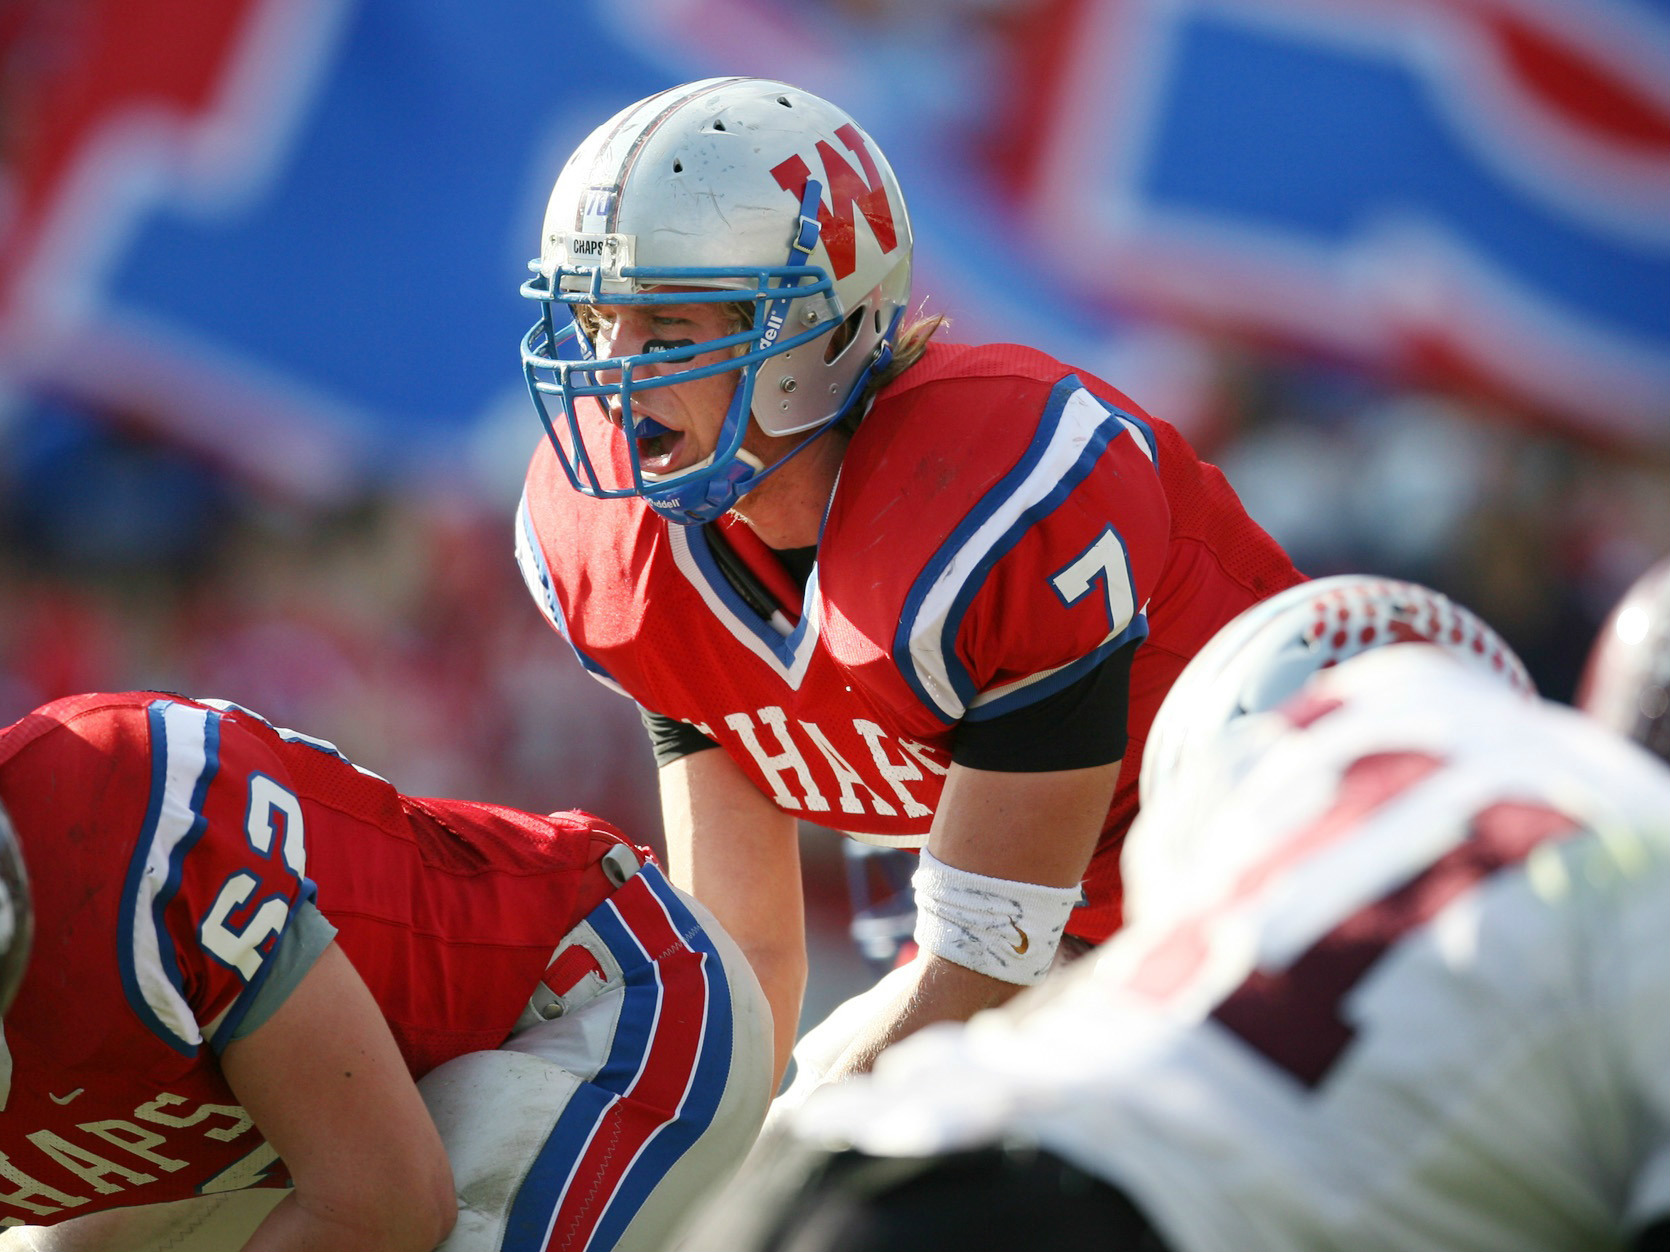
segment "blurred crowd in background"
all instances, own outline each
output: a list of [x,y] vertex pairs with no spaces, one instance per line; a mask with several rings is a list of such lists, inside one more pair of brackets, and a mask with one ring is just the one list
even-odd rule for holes
[[[951,339],[1022,339],[1094,370],[1185,431],[1307,573],[1381,572],[1433,585],[1485,616],[1521,654],[1546,696],[1570,700],[1590,641],[1613,600],[1670,545],[1670,382],[1670,247],[1670,74],[1670,25],[1652,0],[1602,0],[1568,48],[1571,19],[1543,0],[1326,5],[1284,0],[799,0],[648,0],[627,10],[599,1],[476,7],[368,0],[42,0],[0,7],[0,724],[57,695],[91,689],[157,688],[230,699],[336,744],[407,791],[596,810],[653,844],[660,823],[649,747],[632,706],[585,675],[530,603],[511,554],[519,473],[541,430],[519,391],[514,334],[532,315],[514,295],[554,160],[609,111],[659,86],[716,73],[775,73],[833,97],[865,121],[897,166],[917,223],[920,297],[953,316]],[[1477,251],[1457,273],[1491,272],[1483,305],[1471,287],[1403,282],[1384,254],[1342,254],[1338,305],[1294,244],[1336,247],[1338,222],[1306,211],[1327,198],[1369,194],[1330,164],[1272,156],[1282,186],[1259,188],[1248,138],[1189,130],[1195,104],[1247,130],[1253,103],[1308,81],[1286,72],[1263,93],[1237,93],[1233,78],[1280,52],[1337,71],[1360,53],[1366,94],[1401,73],[1472,74],[1424,57],[1432,29],[1469,21],[1525,85],[1520,103],[1562,136],[1551,161],[1589,161],[1572,136],[1618,149],[1580,178],[1507,169],[1532,143],[1445,172],[1446,146],[1413,153],[1390,240],[1427,208]],[[1470,358],[1452,373],[1422,369],[1342,313],[1361,281],[1413,340]],[[1429,114],[1389,89],[1333,114],[1300,98],[1269,129],[1379,116],[1438,131]],[[805,842],[813,923],[840,937],[846,912],[841,866],[825,839]],[[584,62],[527,56],[534,23],[548,35],[591,50]],[[1333,30],[1343,9],[1397,33],[1384,46]],[[1577,326],[1569,377],[1536,334]],[[134,142],[103,183],[76,154],[116,152],[118,134]],[[1598,185],[1594,171],[1617,177],[1617,204],[1566,203]],[[341,475],[313,491],[343,415]],[[478,462],[461,474],[451,434],[468,426]],[[1291,298],[1258,285],[1297,256]],[[1131,64],[1081,65],[1097,38]],[[157,118],[210,116],[200,135]],[[1616,82],[1599,75],[1608,47],[1619,50]],[[1541,268],[1557,244],[1571,247],[1570,264]],[[260,80],[241,96],[214,74]]]
[[[590,807],[641,833],[659,826],[649,746],[631,706],[584,674],[533,607],[512,559],[512,497],[490,502],[434,482],[371,490],[324,509],[273,497],[143,427],[44,403],[15,403],[0,423],[0,724],[55,696],[81,690],[141,686],[231,698],[289,726],[328,734],[350,755],[420,793],[486,796],[530,808]],[[1225,350],[1220,403],[1194,438],[1309,575],[1368,570],[1425,582],[1478,610],[1507,636],[1548,696],[1570,701],[1595,630],[1621,591],[1670,545],[1670,465],[1519,425],[1484,407],[1439,394],[1394,390],[1340,366]],[[529,412],[526,446],[543,436]]]

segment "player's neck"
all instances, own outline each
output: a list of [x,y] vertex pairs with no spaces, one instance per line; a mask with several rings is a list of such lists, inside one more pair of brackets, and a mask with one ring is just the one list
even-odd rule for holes
[[732,512],[751,528],[765,545],[774,549],[802,548],[817,545],[825,512],[834,489],[848,437],[839,431],[830,431],[821,437],[740,500]]

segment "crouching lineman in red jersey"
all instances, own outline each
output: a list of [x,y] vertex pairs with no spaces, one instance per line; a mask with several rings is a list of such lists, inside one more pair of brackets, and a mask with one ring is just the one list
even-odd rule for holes
[[[877,145],[838,107],[779,81],[715,79],[679,86],[630,106],[593,132],[565,164],[549,201],[536,277],[523,288],[544,310],[522,347],[531,393],[551,436],[530,464],[517,536],[529,589],[590,672],[640,703],[656,744],[672,879],[710,907],[752,960],[774,1008],[779,1071],[787,1063],[807,974],[796,819],[923,852],[915,883],[919,955],[897,997],[866,1023],[832,1073],[862,1070],[882,1047],[932,1020],[960,1020],[1042,978],[1057,951],[1100,942],[1120,924],[1118,846],[1135,811],[1140,753],[1152,714],[1186,660],[1235,613],[1301,577],[1213,467],[1201,463],[1179,434],[1098,378],[1023,346],[958,346],[934,338],[943,318],[907,319],[913,234],[898,180]],[[993,260],[1026,272],[1021,256]]]
[[22,974],[0,1045],[0,1225],[0,1247],[141,1252],[145,1249],[507,1252],[661,1247],[694,1199],[725,1175],[756,1134],[769,1092],[769,1009],[744,959],[701,907],[671,888],[651,859],[605,822],[577,812],[537,816],[486,804],[406,797],[320,740],[277,729],[237,706],[140,693],[76,696],[47,705],[0,732],[0,795],[12,829],[0,842],[24,865],[34,920],[32,954],[14,902],[4,969]]
[[[1494,636],[1466,632],[1438,634],[1451,647],[1383,646],[1316,673],[1333,649],[1253,631],[1227,654],[1203,652],[1163,707],[1150,748],[1171,748],[1127,843],[1128,926],[1048,986],[963,1027],[926,1031],[884,1055],[873,1074],[817,1093],[759,1159],[771,1176],[744,1178],[756,1209],[686,1243],[699,1252],[882,1252],[971,1245],[1085,1252],[1549,1252],[1670,1249],[1670,774],[1658,760],[1574,710],[1530,699],[1513,666],[1493,664]],[[1347,616],[1351,626],[1391,640],[1385,602],[1371,595]],[[1258,711],[1309,673],[1303,688],[1273,711]]]

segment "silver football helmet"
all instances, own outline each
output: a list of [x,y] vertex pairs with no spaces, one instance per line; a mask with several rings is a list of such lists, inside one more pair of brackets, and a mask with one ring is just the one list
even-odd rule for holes
[[[853,410],[871,377],[885,366],[909,296],[913,239],[906,206],[894,173],[874,141],[835,105],[784,83],[751,78],[713,78],[676,87],[631,105],[593,132],[569,158],[550,196],[535,275],[521,290],[541,304],[541,317],[522,342],[522,361],[531,396],[574,488],[599,498],[637,495],[676,523],[697,523],[717,518],[768,471],[740,448],[750,417],[768,434],[815,436]],[[633,397],[643,391],[734,370],[738,381],[715,453],[700,464],[658,477],[640,467],[639,441],[663,433],[650,418],[634,414]],[[742,306],[736,333],[700,343],[602,360],[572,311],[587,305],[662,304],[729,301]],[[718,364],[666,369],[718,350],[729,355]],[[609,401],[618,401],[620,426],[608,420]]]
[[1439,592],[1414,583],[1377,576],[1346,574],[1301,583],[1255,604],[1227,623],[1185,667],[1157,712],[1144,751],[1139,787],[1144,807],[1173,785],[1203,749],[1209,749],[1240,716],[1273,709],[1295,694],[1311,675],[1371,649],[1394,643],[1423,642],[1437,645],[1473,666],[1484,669],[1528,697],[1535,695],[1535,685],[1512,648],[1483,620]]
[[1575,703],[1585,712],[1670,762],[1670,558],[1664,559],[1641,575],[1613,608],[1590,650]]

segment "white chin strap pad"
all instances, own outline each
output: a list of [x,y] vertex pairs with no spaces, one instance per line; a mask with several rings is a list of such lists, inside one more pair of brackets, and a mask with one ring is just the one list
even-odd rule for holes
[[988,877],[946,865],[925,849],[912,880],[918,910],[914,936],[919,949],[1003,982],[1027,986],[1041,982],[1049,970],[1070,913],[1080,898],[1080,887],[1055,887]]

